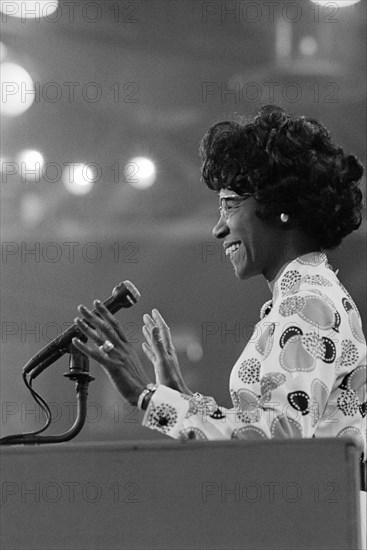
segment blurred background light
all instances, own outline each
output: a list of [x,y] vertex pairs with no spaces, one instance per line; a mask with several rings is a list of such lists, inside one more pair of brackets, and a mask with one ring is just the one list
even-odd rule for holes
[[316,54],[318,50],[318,44],[316,40],[313,36],[306,36],[300,41],[299,48],[300,52],[304,55],[311,56]]
[[153,185],[156,180],[156,168],[153,162],[149,159],[145,157],[134,157],[125,165],[124,172],[125,172],[124,181],[128,183],[133,187],[140,189],[145,189]]
[[7,116],[18,116],[27,111],[34,101],[35,95],[34,85],[31,77],[27,71],[19,65],[12,63],[2,63],[0,66],[0,82],[1,86],[0,97],[0,113]]
[[9,16],[24,19],[39,19],[47,17],[56,11],[58,7],[58,0],[49,0],[47,1],[43,0],[39,1],[27,0],[2,0],[0,3],[0,11]]
[[182,326],[175,326],[174,332],[172,336],[174,346],[178,354],[185,354],[189,361],[195,363],[201,360],[203,356],[203,347],[201,342],[200,337],[195,331],[194,327]]
[[93,187],[96,178],[96,174],[94,169],[86,164],[82,163],[76,164],[75,163],[66,166],[63,172],[63,182],[65,187],[71,194],[78,195],[85,195],[89,193]]
[[19,172],[21,175],[22,181],[26,180],[39,182],[41,180],[43,165],[44,167],[44,159],[42,155],[39,151],[29,149],[25,149],[19,153],[16,159],[19,167]]
[[192,362],[197,362],[201,360],[203,356],[203,349],[201,344],[197,341],[194,341],[188,344],[186,352],[187,354],[187,358]]
[[336,5],[341,8],[346,7],[348,7],[361,1],[359,0],[310,0],[313,2],[322,6],[331,5],[331,6]]

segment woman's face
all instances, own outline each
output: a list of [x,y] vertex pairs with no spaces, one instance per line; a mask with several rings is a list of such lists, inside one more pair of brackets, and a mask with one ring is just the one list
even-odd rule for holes
[[213,235],[219,239],[224,239],[223,245],[232,264],[236,275],[240,279],[245,279],[262,274],[270,281],[273,274],[273,267],[277,262],[277,251],[279,252],[279,241],[281,237],[279,230],[264,222],[256,216],[256,200],[250,196],[245,198],[228,189],[221,189],[219,196],[221,204],[226,206],[213,230]]

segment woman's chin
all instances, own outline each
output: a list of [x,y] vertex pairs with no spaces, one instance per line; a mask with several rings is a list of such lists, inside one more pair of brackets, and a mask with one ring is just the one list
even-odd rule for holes
[[246,269],[246,262],[242,261],[243,262],[231,262],[233,263],[233,267],[236,277],[241,280],[248,278],[247,270]]
[[238,279],[243,280],[249,279],[257,275],[258,274],[253,265],[245,260],[246,259],[242,259],[242,261],[238,262],[233,262],[232,261],[235,274]]

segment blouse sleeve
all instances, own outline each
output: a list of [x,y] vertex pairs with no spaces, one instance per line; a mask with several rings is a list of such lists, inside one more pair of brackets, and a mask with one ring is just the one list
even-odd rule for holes
[[[229,409],[218,406],[213,398],[196,394],[191,398],[165,386],[159,386],[153,395],[143,420],[143,425],[160,431],[173,438],[206,439],[212,440],[237,438],[246,439],[312,437],[320,424],[325,421],[325,412],[330,403],[330,397],[334,389],[335,403],[342,393],[335,381],[357,366],[362,350],[363,342],[355,339],[351,331],[347,313],[336,308],[330,298],[320,293],[302,290],[277,302],[268,316],[255,327],[259,338],[252,338],[233,368],[230,385],[233,408]],[[350,421],[351,414],[336,407],[334,418],[327,428],[339,430]],[[353,364],[346,364],[346,346],[353,351]]]
[[225,439],[230,439],[235,425],[232,417],[235,416],[235,409],[226,409],[217,405],[214,398],[197,394],[191,397],[160,384],[152,397],[143,420],[143,425],[149,428],[157,430],[173,438],[212,440]]

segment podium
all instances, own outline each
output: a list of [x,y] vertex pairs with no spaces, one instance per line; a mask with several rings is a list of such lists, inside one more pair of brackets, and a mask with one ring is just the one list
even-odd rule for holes
[[85,444],[68,443],[57,445],[33,447],[22,446],[1,448],[2,509],[1,514],[1,550],[205,550],[269,549],[273,550],[324,549],[340,550],[360,548],[359,472],[358,461],[359,451],[351,439],[296,439],[292,440],[185,442],[170,441]]

